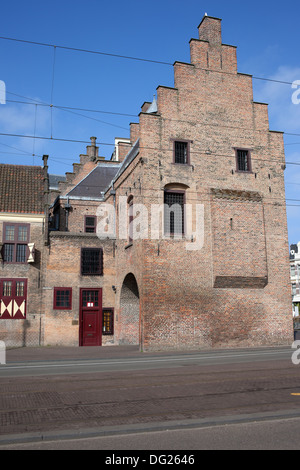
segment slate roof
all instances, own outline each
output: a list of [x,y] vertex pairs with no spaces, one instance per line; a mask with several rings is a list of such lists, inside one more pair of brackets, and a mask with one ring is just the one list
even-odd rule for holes
[[58,189],[59,185],[59,182],[65,182],[67,177],[59,175],[49,174],[49,189]]
[[42,167],[34,166],[0,164],[0,212],[25,213],[44,213],[44,171]]
[[120,164],[116,164],[98,163],[98,165],[81,181],[70,191],[68,192],[66,196],[71,197],[99,198],[103,198],[103,193],[104,191],[113,179],[117,173],[120,167]]

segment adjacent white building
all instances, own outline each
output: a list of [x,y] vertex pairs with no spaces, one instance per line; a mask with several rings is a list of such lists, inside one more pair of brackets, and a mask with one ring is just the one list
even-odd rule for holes
[[292,297],[293,309],[293,317],[300,317],[300,241],[298,244],[294,244],[290,245],[290,260],[291,282]]

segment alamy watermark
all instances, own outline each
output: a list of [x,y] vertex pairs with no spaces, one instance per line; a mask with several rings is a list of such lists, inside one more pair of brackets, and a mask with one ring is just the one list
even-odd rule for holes
[[293,92],[292,97],[292,103],[297,105],[300,104],[300,80],[296,80],[291,84],[292,89],[297,89]]
[[6,86],[4,81],[0,80],[0,104],[6,104]]
[[293,348],[291,349],[296,349],[294,353],[293,351],[292,358],[292,363],[295,365],[299,365],[300,363],[300,341],[298,340],[297,340],[293,342],[291,347]]
[[184,240],[186,251],[201,250],[204,244],[204,204],[175,204],[171,205],[165,204],[152,204],[148,207],[143,204],[135,203],[129,206],[127,196],[120,196],[117,207],[113,204],[105,203],[100,205],[97,210],[97,234],[99,238],[105,238],[130,240],[149,239],[154,240],[167,239]]
[[6,346],[4,341],[0,341],[0,365],[3,364],[5,365],[6,363]]

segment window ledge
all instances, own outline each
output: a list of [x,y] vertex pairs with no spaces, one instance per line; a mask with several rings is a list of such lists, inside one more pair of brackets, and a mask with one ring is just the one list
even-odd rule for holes
[[190,163],[180,163],[172,162],[171,164],[175,166],[182,167],[191,168],[194,166]]

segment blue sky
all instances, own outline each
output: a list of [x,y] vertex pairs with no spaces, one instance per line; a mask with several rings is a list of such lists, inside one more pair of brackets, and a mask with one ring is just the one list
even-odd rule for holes
[[[12,0],[1,4],[1,23],[0,36],[134,57],[143,58],[172,63],[176,60],[189,62],[189,40],[198,34],[197,27],[205,13],[222,19],[222,42],[238,46],[238,72],[248,73],[256,77],[292,82],[300,79],[299,46],[299,23],[300,3],[287,2],[275,8],[274,2],[207,1],[191,0],[112,1],[92,0],[53,0],[49,2]],[[158,85],[173,86],[173,66],[27,44],[0,39],[0,80],[5,81],[7,103],[0,106],[0,133],[50,137],[88,142],[91,136],[97,136],[101,154],[109,159],[113,149],[114,137],[129,137],[129,123],[137,121],[137,116],[144,101],[151,101]],[[0,162],[42,165],[41,155],[49,154],[49,171],[57,175],[72,170],[72,162],[79,162],[79,154],[85,152],[86,143],[80,143],[4,136],[0,134]],[[269,103],[270,129],[284,131],[286,162],[300,163],[300,137],[286,134],[300,134],[300,106],[292,103],[292,90],[290,85],[253,79],[254,100]],[[289,236],[290,243],[300,241],[300,206],[300,202],[290,199],[300,199],[300,165],[288,164],[285,174]],[[93,113],[85,111],[65,111],[49,107],[51,103],[58,106],[99,110],[105,113]],[[43,106],[20,103],[16,101],[47,104]],[[107,113],[125,113],[131,116],[122,116]]]

